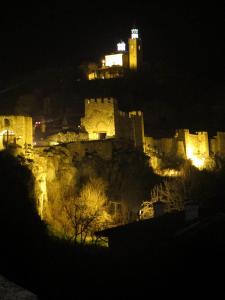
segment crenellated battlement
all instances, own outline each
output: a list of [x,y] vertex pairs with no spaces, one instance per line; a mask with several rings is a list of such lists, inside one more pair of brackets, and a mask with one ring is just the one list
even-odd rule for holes
[[121,117],[128,118],[129,116],[127,112],[119,111],[118,112],[119,116]]
[[132,111],[130,112],[129,113],[129,117],[131,118],[135,116],[142,117],[143,117],[143,112],[141,111]]
[[88,132],[89,140],[103,139],[108,138],[122,138],[133,142],[135,146],[142,149],[143,147],[144,136],[143,115],[141,111],[135,111],[127,112],[119,111],[117,104],[117,100],[112,97],[97,98],[85,98],[85,117],[81,119],[81,124],[85,129]]
[[201,135],[208,135],[208,132],[204,131],[197,131],[196,134]]
[[115,117],[118,113],[117,102],[115,98],[111,97],[98,97],[96,98],[85,98],[85,117],[81,119],[81,124],[85,129],[88,132],[89,138],[93,140],[97,139],[116,137],[116,132]]
[[85,100],[85,104],[113,104],[117,103],[117,100],[116,99],[112,97],[107,97],[101,98],[97,97],[99,98],[86,98]]
[[217,134],[211,138],[209,136],[207,131],[198,131],[191,133],[189,129],[177,129],[175,136],[168,139],[155,139],[152,137],[145,137],[145,152],[148,153],[153,154],[154,160],[153,158],[151,162],[154,167],[157,168],[159,167],[159,162],[155,163],[157,160],[157,154],[163,161],[163,157],[171,156],[172,158],[179,157],[190,160],[194,166],[200,169],[207,168],[211,168],[213,165],[215,156],[223,158],[225,157],[225,132],[217,132]]

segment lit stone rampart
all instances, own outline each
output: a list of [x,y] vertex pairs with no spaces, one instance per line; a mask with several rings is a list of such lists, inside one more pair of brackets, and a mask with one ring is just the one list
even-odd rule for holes
[[210,140],[210,150],[213,155],[216,155],[223,158],[225,157],[225,132],[217,132],[216,136],[215,136],[211,139]]
[[117,101],[113,98],[97,98],[95,99],[91,98],[89,99],[85,99],[85,117],[81,119],[81,124],[89,134],[89,140],[96,140],[108,138],[117,138],[124,139],[132,141],[137,148],[143,149],[144,139],[144,128],[143,113],[140,111],[133,111],[128,113],[124,112],[118,110]]
[[205,164],[206,159],[209,157],[209,150],[208,133],[206,132],[196,132],[196,134],[191,134],[186,129],[185,134],[185,138],[184,143],[185,141],[186,155],[187,159],[190,159],[195,166],[199,168],[203,168]]
[[23,149],[24,149],[28,146],[32,146],[33,140],[33,134],[32,119],[31,117],[19,116],[8,115],[4,116],[0,116],[0,149],[3,149],[7,147],[7,145],[11,144],[15,144],[19,146]]
[[85,129],[88,132],[90,140],[95,140],[99,139],[104,136],[104,138],[110,138],[116,136],[116,131],[115,116],[117,112],[117,103],[115,99],[111,98],[99,98],[95,99],[85,99],[85,117],[81,119],[81,124]]

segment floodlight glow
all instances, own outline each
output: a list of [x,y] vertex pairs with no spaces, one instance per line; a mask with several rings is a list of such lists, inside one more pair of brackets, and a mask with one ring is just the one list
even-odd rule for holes
[[123,66],[123,54],[121,53],[117,53],[119,54],[106,55],[105,58],[105,66],[110,67],[115,65],[122,66]]
[[121,43],[117,43],[117,51],[126,51],[126,44],[123,42],[119,42]]
[[131,38],[133,39],[137,39],[138,37],[138,29],[132,29],[131,32]]

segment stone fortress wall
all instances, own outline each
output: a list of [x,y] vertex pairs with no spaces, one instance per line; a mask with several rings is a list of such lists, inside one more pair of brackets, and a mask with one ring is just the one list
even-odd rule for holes
[[[105,159],[110,159],[112,152],[112,140],[116,143],[123,141],[123,146],[132,145],[139,149],[144,151],[150,158],[150,163],[154,169],[159,168],[162,161],[169,159],[176,161],[176,159],[190,159],[195,166],[199,168],[205,167],[207,161],[216,155],[220,157],[225,157],[225,132],[217,132],[216,136],[209,138],[206,131],[192,133],[187,129],[177,129],[173,137],[156,139],[156,138],[145,136],[144,131],[144,120],[142,111],[123,112],[119,110],[116,98],[109,98],[91,98],[85,99],[85,115],[81,120],[81,127],[83,131],[74,137],[67,133],[60,136],[56,135],[55,144],[67,143],[72,152],[76,153],[78,157],[82,157],[87,153],[95,152]],[[54,136],[52,142],[54,146]]]
[[[65,144],[69,151],[79,159],[92,152],[99,154],[103,159],[111,159],[113,150],[117,144],[120,147],[135,147],[144,151],[150,158],[151,165],[155,168],[159,166],[158,161],[169,158],[178,159],[189,159],[199,168],[203,167],[208,159],[217,156],[225,159],[225,132],[217,132],[215,136],[209,138],[207,131],[191,133],[188,129],[180,129],[176,130],[175,135],[169,138],[163,138],[157,139],[150,137],[144,135],[144,123],[142,111],[123,112],[119,110],[116,99],[112,98],[98,98],[96,99],[85,99],[85,115],[81,120],[81,127],[85,130],[77,134],[67,134],[56,135],[55,145]],[[0,116],[0,149],[5,149],[9,144],[13,144],[17,145],[24,150],[28,147],[33,145],[33,138],[32,117],[9,115],[7,116]],[[54,145],[54,137],[53,140],[46,139],[46,146]]]
[[157,163],[155,158],[165,159],[168,158],[177,158],[190,159],[195,166],[200,168],[205,166],[207,160],[216,156],[223,158],[225,158],[225,132],[217,132],[216,136],[209,138],[207,131],[201,132],[190,133],[189,129],[180,129],[176,131],[174,137],[168,138],[155,139],[152,137],[145,137],[144,151],[152,158],[152,164],[154,168],[157,168]]
[[[173,137],[157,139],[150,137],[144,136],[144,124],[142,111],[134,111],[127,113],[119,111],[116,100],[112,98],[85,99],[85,116],[81,120],[81,125],[86,131],[80,132],[80,137],[67,135],[65,140],[60,134],[60,141],[57,135],[58,142],[52,146],[49,142],[45,147],[35,146],[31,154],[28,158],[32,158],[33,163],[31,167],[35,178],[35,191],[38,210],[41,217],[43,217],[48,205],[48,188],[49,182],[53,183],[55,179],[56,174],[62,173],[66,184],[74,171],[73,160],[80,160],[87,155],[99,155],[102,159],[111,160],[113,156],[114,151],[120,149],[129,149],[135,146],[140,149],[143,147],[143,151],[149,156],[150,163],[154,169],[159,168],[159,160],[163,160],[172,157],[174,161],[178,158],[186,159],[190,159],[196,167],[201,168],[206,166],[206,161],[217,156],[225,159],[225,132],[218,132],[214,137],[209,138],[207,132],[200,132],[192,133],[187,129],[178,129]],[[11,116],[0,116],[0,149],[4,149],[10,144],[18,145],[23,150],[25,155],[29,152],[26,148],[33,145],[33,137],[32,118],[23,116]],[[64,171],[60,173],[57,171],[59,166]]]
[[115,117],[118,112],[117,105],[113,98],[95,98],[97,99],[91,98],[93,99],[85,99],[85,117],[81,119],[81,126],[84,127],[88,134],[90,140],[96,140],[101,138],[101,136],[107,138],[115,137],[117,128],[116,123]]
[[21,147],[21,149],[24,149],[30,146],[32,146],[33,142],[33,131],[32,118],[30,117],[22,116],[9,115],[5,116],[0,116],[0,150],[1,150],[5,149],[8,145],[13,144],[17,145]]
[[210,140],[210,150],[213,155],[217,155],[221,157],[225,157],[225,132],[217,132],[216,136],[215,136],[211,139]]
[[81,126],[88,132],[89,140],[95,140],[109,138],[124,139],[133,141],[134,145],[138,148],[143,149],[144,139],[144,128],[143,113],[139,111],[134,111],[127,113],[119,111],[116,98],[98,98],[96,99],[85,99],[85,114],[84,118],[81,118]]

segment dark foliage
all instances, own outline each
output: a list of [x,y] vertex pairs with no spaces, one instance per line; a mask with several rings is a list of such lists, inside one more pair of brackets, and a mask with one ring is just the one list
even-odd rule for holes
[[137,213],[142,201],[149,198],[150,192],[154,185],[160,182],[160,177],[154,174],[153,170],[149,166],[149,160],[144,153],[131,147],[126,149],[122,148],[114,149],[112,155],[112,159],[107,161],[103,159],[95,153],[91,153],[87,155],[80,161],[75,163],[79,170],[80,178],[81,183],[87,181],[89,177],[100,177],[107,183],[107,193],[109,200],[115,201],[119,201],[132,211]]
[[44,224],[40,219],[36,211],[34,198],[32,193],[34,181],[31,171],[27,167],[22,165],[20,159],[16,158],[6,151],[2,151],[0,154],[0,185],[1,189],[0,206],[0,241],[1,245],[0,250],[0,258],[1,272],[5,274],[10,278],[16,280],[20,278],[20,281],[29,283],[32,277],[32,271],[34,264],[37,268],[40,260],[39,254],[42,250],[42,244],[45,243],[46,233],[46,228]]

